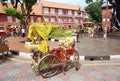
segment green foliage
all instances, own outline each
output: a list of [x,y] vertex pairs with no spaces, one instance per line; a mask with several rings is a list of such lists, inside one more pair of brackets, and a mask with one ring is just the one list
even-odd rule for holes
[[74,31],[71,29],[72,30],[68,29],[63,29],[57,28],[53,28],[49,36],[51,38],[57,38],[64,37],[68,37],[72,35]]
[[5,7],[4,12],[10,15],[14,15],[14,16],[18,14],[19,12],[14,8],[6,8]]
[[26,9],[28,12],[29,14],[32,10],[32,6],[38,1],[36,0],[23,0],[23,2],[25,5]]
[[5,8],[4,11],[6,14],[12,15],[19,19],[21,21],[23,21],[22,18],[21,14],[17,9],[13,8]]
[[95,23],[99,23],[100,24],[102,20],[102,9],[101,11],[102,3],[100,2],[94,2],[90,4],[84,9],[88,12],[89,16],[89,20],[95,22]]

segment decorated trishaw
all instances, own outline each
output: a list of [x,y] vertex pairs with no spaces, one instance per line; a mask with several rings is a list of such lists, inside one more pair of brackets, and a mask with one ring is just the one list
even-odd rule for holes
[[[59,45],[52,48],[52,50],[49,50],[49,47],[47,43],[47,39],[52,30],[53,26],[54,27],[59,25],[48,24],[44,23],[32,23],[31,25],[30,23],[28,34],[28,38],[32,40],[31,45],[33,45],[37,47],[37,49],[38,50],[34,49],[34,52],[32,56],[33,60],[31,65],[32,67],[32,68],[37,75],[41,75],[43,77],[47,77],[45,78],[53,76],[58,73],[58,70],[59,72],[61,68],[63,72],[65,72],[65,68],[68,62],[72,62],[74,65],[76,70],[79,70],[80,66],[79,59],[79,55],[77,51],[75,49],[75,41],[71,39],[73,38],[68,38],[68,40],[66,40]],[[42,37],[42,41],[40,43],[39,41],[39,37]]]
[[7,42],[6,37],[6,32],[4,30],[0,30],[0,63],[1,63],[6,59],[5,54],[6,51],[8,54],[9,48],[6,42]]

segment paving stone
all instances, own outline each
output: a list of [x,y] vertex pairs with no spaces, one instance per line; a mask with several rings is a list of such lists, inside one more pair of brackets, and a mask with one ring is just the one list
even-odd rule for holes
[[54,76],[55,77],[51,77],[50,80],[47,81],[64,81],[62,79]]
[[91,77],[97,78],[98,79],[103,78],[102,74],[98,72],[92,71],[94,72],[91,72],[89,73]]
[[84,67],[83,69],[89,72],[91,72],[95,70],[93,67],[87,66],[88,67]]
[[84,81],[84,77],[82,75],[74,74],[72,75],[70,75],[70,77],[71,81]]
[[3,81],[16,81],[16,77],[14,76],[8,76],[8,77],[2,80]]
[[20,69],[13,69],[8,72],[7,73],[8,76],[13,76],[17,75],[20,71]]
[[118,81],[120,81],[120,75],[116,77]]
[[98,81],[111,81],[103,78],[99,78]]
[[119,76],[120,74],[120,72],[116,71],[117,70],[111,69],[110,68],[104,71],[107,73],[115,76]]

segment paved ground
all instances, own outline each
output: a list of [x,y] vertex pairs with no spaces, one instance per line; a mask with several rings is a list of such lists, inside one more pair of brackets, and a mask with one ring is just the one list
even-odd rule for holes
[[[34,72],[32,70],[30,64],[31,66],[31,59],[27,59],[19,56],[16,56],[1,64],[0,65],[0,81],[120,81],[120,59],[118,60],[114,60],[90,61],[79,61],[81,62],[81,66],[80,70],[76,71],[75,70],[74,68],[70,68],[66,73],[66,75],[65,75],[62,73],[60,73],[50,78],[44,78],[40,76],[36,76]],[[92,39],[87,37],[87,35],[83,35],[85,36],[80,39],[80,43],[77,44],[77,50],[79,51],[80,55],[98,55],[102,54],[106,55],[113,54],[120,54],[120,46],[119,39],[113,38],[109,38],[106,40],[100,37],[101,38],[96,38]],[[20,37],[13,37],[15,38],[11,38],[9,44],[10,49],[13,50],[21,51],[29,53],[29,49],[28,51],[24,46],[24,43],[19,43],[24,40],[26,40]],[[50,50],[53,46],[58,45],[58,43],[49,41],[50,48]],[[118,36],[119,38],[119,35]]]
[[81,66],[80,70],[76,71],[75,70],[74,68],[70,68],[66,73],[65,75],[62,73],[61,72],[54,76],[49,78],[44,78],[40,76],[36,76],[34,72],[32,70],[29,62],[25,61],[24,62],[19,60],[20,61],[16,60],[9,60],[9,61],[4,63],[0,65],[0,81],[120,81],[120,60],[104,61],[81,61]]
[[116,36],[118,37],[116,38],[115,34],[114,37],[110,35],[109,35],[107,39],[104,40],[102,36],[98,36],[98,38],[89,38],[87,34],[83,34],[82,37],[79,38],[80,42],[78,42],[77,47],[78,52],[79,50],[80,55],[87,56],[100,56],[115,55],[120,55],[120,34]]
[[[104,40],[102,36],[101,35],[97,37],[99,38],[89,38],[87,34],[83,34],[82,37],[79,38],[80,42],[78,42],[76,47],[79,52],[81,56],[100,56],[115,55],[120,55],[120,33],[116,35],[112,34],[108,36],[108,38]],[[12,37],[11,39],[10,37],[9,46],[11,50],[13,50],[21,52],[30,53],[30,52],[26,47],[25,49],[25,45],[24,43],[20,43],[22,42],[26,39],[25,38],[19,37]],[[50,45],[50,51],[55,45],[56,47],[59,43],[58,42],[48,41],[49,47]]]
[[[20,52],[31,53],[30,50],[28,50],[25,46],[24,42],[26,39],[27,38],[17,37],[11,37],[8,43],[10,50],[12,50]],[[59,43],[58,42],[48,41],[47,42],[50,47],[50,51],[55,45],[56,47]]]

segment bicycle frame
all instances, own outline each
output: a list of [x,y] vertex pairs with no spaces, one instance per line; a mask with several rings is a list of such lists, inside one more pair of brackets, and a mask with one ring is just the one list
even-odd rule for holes
[[57,57],[61,60],[59,61],[66,61],[64,60],[68,61],[70,59],[70,55],[71,57],[75,51],[75,50],[76,49],[72,48],[63,49],[59,47],[57,48],[53,48],[50,52],[50,54],[55,54],[53,55],[59,56]]

